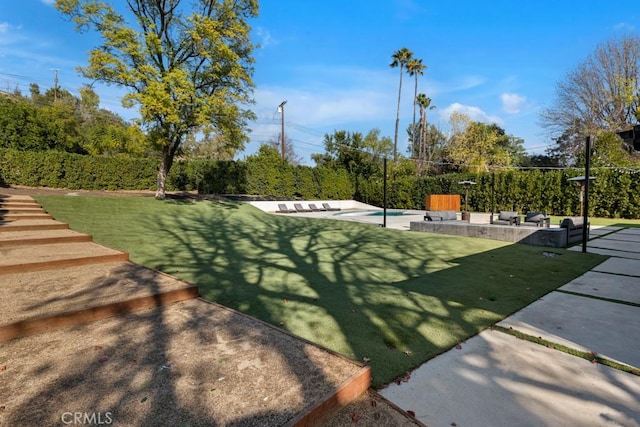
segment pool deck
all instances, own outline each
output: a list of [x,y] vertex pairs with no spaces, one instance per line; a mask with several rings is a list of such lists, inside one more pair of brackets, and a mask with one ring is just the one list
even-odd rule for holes
[[[342,209],[338,211],[301,212],[286,214],[277,214],[282,215],[300,216],[316,218],[324,218],[340,220],[346,220],[354,222],[368,223],[377,226],[383,226],[384,217],[377,215],[374,216],[364,213],[373,211],[382,212],[381,208],[352,200],[323,200],[315,201],[255,201],[247,202],[266,212],[275,213],[278,209],[278,204],[284,204],[292,210],[295,203],[299,203],[306,208],[311,202],[319,207],[324,203],[328,203],[332,207]],[[403,216],[387,216],[386,221],[387,228],[410,230],[410,221],[423,221],[424,215],[424,210],[407,210],[389,209],[388,212],[404,212]]]
[[[401,230],[453,235],[482,238],[539,246],[554,247],[567,247],[566,231],[555,224],[548,228],[541,228],[529,226],[518,226],[496,225],[490,223],[490,213],[471,213],[469,222],[460,221],[460,212],[457,221],[429,222],[424,220],[425,210],[409,210],[389,209],[386,219],[386,227]],[[285,201],[268,202],[258,201],[249,203],[266,212],[275,213],[278,209],[278,204],[284,204],[292,210],[294,203],[299,203],[305,208],[311,203],[321,207],[323,202],[329,203],[331,207],[340,208],[341,211],[300,212],[277,215],[285,215],[342,220],[364,223],[382,227],[385,219],[382,215],[371,215],[371,211],[382,212],[382,208],[351,200],[329,201]],[[401,211],[402,215],[394,214]],[[593,226],[591,232],[596,231]]]

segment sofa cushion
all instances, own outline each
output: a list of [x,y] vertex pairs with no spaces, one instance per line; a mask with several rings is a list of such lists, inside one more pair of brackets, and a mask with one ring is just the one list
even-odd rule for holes
[[500,211],[498,219],[500,220],[509,221],[511,218],[516,217],[518,216],[517,212],[513,211]]
[[442,212],[444,221],[445,220],[456,220],[457,218],[456,212],[451,210],[447,211],[444,211]]
[[542,213],[534,212],[530,212],[526,214],[525,222],[535,222],[537,223],[543,221],[546,216]]
[[433,220],[439,221],[443,219],[441,213],[436,211],[426,211],[425,219],[426,218]]
[[560,225],[561,228],[579,228],[583,227],[584,221],[583,217],[570,217],[563,219]]

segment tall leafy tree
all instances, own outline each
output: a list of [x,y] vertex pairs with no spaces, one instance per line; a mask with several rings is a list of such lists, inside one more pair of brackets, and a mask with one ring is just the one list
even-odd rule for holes
[[505,130],[495,124],[489,124],[473,121],[466,115],[455,111],[451,116],[450,123],[452,130],[452,136],[448,145],[448,155],[452,160],[460,165],[461,169],[471,170],[477,172],[486,171],[492,168],[510,166],[514,163],[514,157],[519,159],[524,153],[523,140],[506,134]]
[[[109,3],[97,0],[56,0],[56,8],[64,15],[73,19],[78,31],[96,30],[102,38],[102,45],[90,51],[88,65],[79,70],[86,78],[127,88],[128,92],[123,98],[123,105],[127,107],[139,106],[142,124],[153,142],[162,152],[158,171],[156,197],[165,198],[165,181],[176,153],[188,135],[210,129],[222,135],[229,146],[242,148],[247,139],[245,132],[247,120],[253,117],[253,113],[240,107],[251,102],[253,62],[248,20],[258,15],[258,0],[192,0],[126,0],[127,10],[118,13]],[[127,17],[132,17],[135,22],[127,23]]]
[[402,85],[404,70],[407,64],[413,57],[413,52],[408,49],[408,48],[404,47],[393,53],[392,58],[392,62],[389,67],[395,68],[399,68],[400,72],[399,88],[398,95],[397,112],[395,125],[394,144],[393,155],[393,159],[396,160],[397,156],[397,147],[399,123],[400,109],[401,94],[402,90]]
[[325,153],[321,154],[314,154],[311,156],[318,166],[329,167],[336,169],[344,169],[352,175],[364,175],[368,176],[379,172],[383,159],[391,154],[393,149],[392,142],[389,137],[381,137],[379,129],[373,129],[368,132],[366,136],[359,132],[352,133],[345,130],[336,131],[332,134],[325,134],[324,140],[325,148]]
[[600,131],[618,131],[629,127],[639,121],[636,116],[640,102],[640,37],[630,35],[609,40],[597,46],[594,52],[567,74],[565,78],[557,83],[554,100],[550,107],[541,111],[540,124],[548,130],[557,143],[555,149],[551,150],[554,156],[571,161],[579,156],[584,146],[584,136],[595,135]]

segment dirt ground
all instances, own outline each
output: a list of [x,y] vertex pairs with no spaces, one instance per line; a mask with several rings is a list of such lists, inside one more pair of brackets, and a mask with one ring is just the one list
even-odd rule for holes
[[87,325],[14,340],[3,344],[0,353],[1,376],[0,399],[3,407],[2,418],[5,426],[61,425],[64,412],[111,413],[115,425],[130,426],[156,425],[161,419],[163,425],[283,425],[357,373],[361,366],[217,305],[198,299],[102,320]]

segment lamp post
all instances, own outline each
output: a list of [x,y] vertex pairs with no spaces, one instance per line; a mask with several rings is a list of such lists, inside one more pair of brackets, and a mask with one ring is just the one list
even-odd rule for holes
[[491,207],[490,220],[490,224],[493,224],[493,218],[495,210],[495,195],[494,197],[495,189],[495,172],[496,171],[492,170],[491,183]]
[[589,197],[589,181],[596,178],[590,176],[591,147],[590,136],[585,137],[585,176],[581,176],[568,179],[570,181],[578,182],[580,186],[580,196],[581,216],[583,217],[582,240],[582,252],[587,253],[588,225]]
[[465,210],[461,215],[461,220],[465,220],[470,222],[470,213],[468,210],[468,196],[469,190],[471,186],[476,184],[477,183],[469,180],[464,180],[466,181],[462,181],[458,182],[458,184],[464,185],[466,193],[465,194]]
[[586,136],[585,146],[586,153],[585,154],[585,173],[584,196],[584,200],[583,205],[584,209],[583,218],[583,223],[582,248],[582,252],[587,253],[588,225],[589,197],[589,183],[591,179],[590,172],[591,147],[590,140],[590,136]]
[[383,164],[383,224],[383,228],[386,228],[387,220],[387,159],[388,158],[384,157]]

